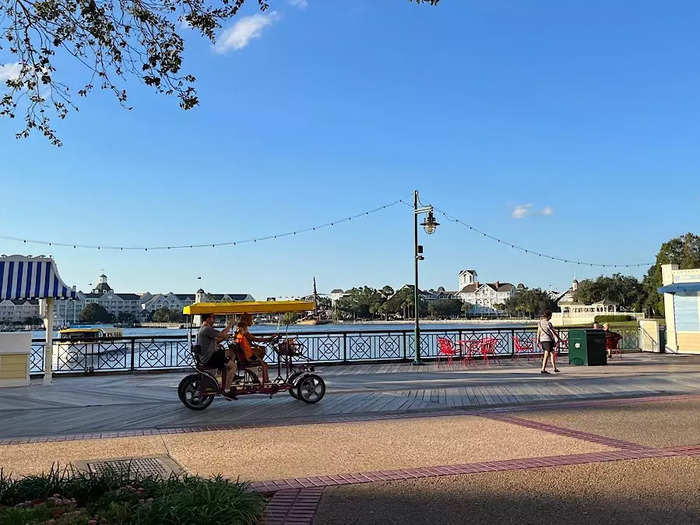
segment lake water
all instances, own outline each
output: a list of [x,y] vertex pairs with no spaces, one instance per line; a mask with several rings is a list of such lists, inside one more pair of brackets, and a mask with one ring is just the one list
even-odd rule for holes
[[[276,325],[264,324],[251,326],[251,332],[296,333],[323,332],[351,332],[374,331],[403,330],[413,330],[413,323],[408,322],[404,323],[357,323],[314,325]],[[515,321],[487,322],[455,322],[443,323],[426,321],[420,323],[421,329],[431,329],[451,331],[460,329],[515,328],[521,328],[525,326],[534,326],[535,322]],[[146,328],[123,328],[123,336],[136,337],[170,336],[187,335],[187,329]],[[45,331],[33,331],[33,338],[44,338]],[[58,337],[58,332],[54,332],[54,337]]]

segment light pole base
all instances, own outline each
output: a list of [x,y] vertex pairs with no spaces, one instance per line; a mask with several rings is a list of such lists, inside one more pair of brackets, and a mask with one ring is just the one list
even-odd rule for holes
[[414,366],[422,366],[426,364],[424,361],[420,360],[413,360],[412,362],[411,360],[411,365]]

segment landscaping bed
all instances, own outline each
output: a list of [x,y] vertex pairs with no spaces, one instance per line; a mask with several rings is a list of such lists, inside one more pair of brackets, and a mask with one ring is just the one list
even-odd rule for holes
[[255,524],[261,517],[265,502],[263,496],[250,490],[246,483],[228,481],[219,476],[209,479],[185,475],[174,475],[167,478],[137,475],[129,469],[107,469],[99,473],[82,472],[70,467],[63,468],[53,467],[49,473],[13,479],[0,470],[0,521],[3,525],[36,524],[64,525],[71,524],[101,525],[124,524]]

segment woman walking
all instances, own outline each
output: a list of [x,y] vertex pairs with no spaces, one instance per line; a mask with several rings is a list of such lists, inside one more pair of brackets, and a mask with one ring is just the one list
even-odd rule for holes
[[542,348],[544,353],[543,358],[541,372],[543,374],[549,374],[546,368],[548,356],[550,358],[552,366],[554,372],[559,372],[555,362],[555,352],[556,346],[559,342],[559,337],[550,321],[552,315],[552,311],[546,310],[538,323],[536,339],[536,344]]

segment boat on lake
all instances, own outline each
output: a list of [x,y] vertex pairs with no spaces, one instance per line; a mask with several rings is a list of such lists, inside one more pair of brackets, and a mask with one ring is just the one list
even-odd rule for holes
[[88,328],[71,328],[60,330],[59,333],[60,338],[70,341],[89,342],[93,342],[108,338],[118,338],[123,336],[122,330],[120,328],[110,327],[103,327],[97,328],[92,327]]
[[332,320],[328,319],[312,318],[308,318],[300,320],[295,324],[302,325],[319,325],[328,324],[332,323]]
[[296,322],[296,324],[301,325],[319,325],[328,324],[332,323],[332,320],[325,317],[321,312],[318,307],[318,296],[315,277],[313,279],[313,291],[314,311],[308,316]]
[[66,361],[78,359],[81,356],[103,354],[118,352],[126,352],[128,349],[128,343],[124,341],[119,341],[123,336],[122,329],[113,327],[81,327],[64,329],[59,331],[59,339],[54,342],[55,356]]

